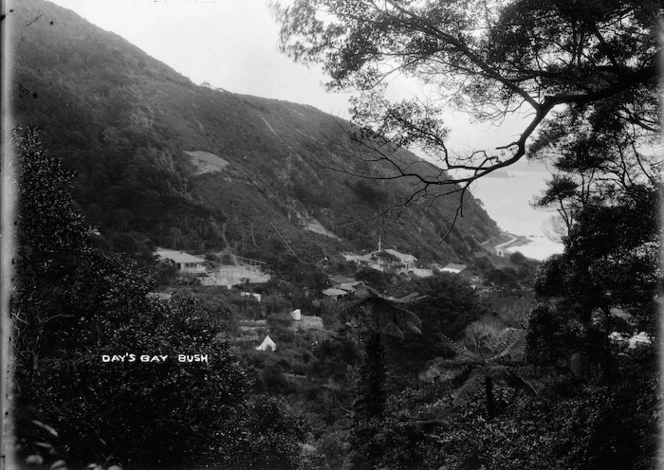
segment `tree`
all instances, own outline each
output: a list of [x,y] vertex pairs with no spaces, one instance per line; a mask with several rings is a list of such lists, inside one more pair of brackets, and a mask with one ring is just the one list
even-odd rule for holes
[[350,437],[351,451],[348,459],[354,468],[372,468],[379,460],[382,452],[375,438],[385,416],[387,401],[385,386],[387,371],[385,364],[382,336],[386,335],[403,338],[405,331],[420,333],[421,320],[406,307],[423,299],[415,293],[405,295],[397,289],[392,289],[393,292],[382,294],[368,286],[356,294],[357,298],[347,306],[357,315],[360,337],[364,350],[356,393],[356,399],[353,405],[353,426]]
[[565,362],[575,354],[580,354],[600,369],[600,376],[608,382],[615,378],[615,354],[608,337],[613,331],[631,335],[638,331],[645,331],[653,335],[657,335],[657,297],[662,285],[662,274],[656,265],[661,243],[661,234],[657,222],[658,191],[648,185],[633,185],[611,200],[597,205],[590,204],[580,209],[565,241],[565,252],[545,262],[534,282],[535,292],[543,303],[534,310],[530,320],[528,340],[529,356],[538,361]]
[[241,445],[227,463],[233,468],[244,470],[261,470],[269,468],[288,470],[299,470],[303,468],[300,461],[301,447],[300,442],[304,441],[306,428],[303,417],[289,413],[283,399],[268,395],[256,395],[250,399],[241,419],[242,441]]
[[[585,207],[613,204],[624,195],[644,186],[654,187],[658,184],[662,160],[655,156],[658,152],[658,139],[651,129],[640,129],[636,126],[629,126],[616,118],[621,115],[618,110],[601,107],[592,116],[586,110],[574,110],[567,115],[558,115],[556,119],[546,123],[531,148],[531,155],[539,159],[546,158],[546,153],[555,148],[557,158],[553,165],[557,172],[548,183],[548,188],[535,201],[536,207],[555,208],[565,228],[562,235],[567,235],[572,229],[579,215]],[[576,129],[571,134],[568,129]]]
[[[14,340],[18,371],[38,369],[42,351],[65,350],[73,344],[92,348],[100,338],[97,321],[106,316],[120,322],[135,306],[139,305],[152,286],[148,274],[137,269],[131,261],[106,256],[94,247],[95,232],[85,221],[69,191],[74,174],[63,167],[61,161],[42,150],[38,130],[17,128],[13,136],[18,165],[18,195],[17,252],[15,258],[16,290],[11,302],[15,319]],[[22,386],[19,379],[16,386]]]
[[381,338],[383,335],[403,338],[405,330],[420,334],[421,322],[417,315],[405,308],[420,301],[423,297],[413,293],[406,295],[395,292],[382,294],[370,287],[366,286],[356,294],[357,299],[353,300],[348,307],[357,313],[361,340],[365,348],[365,355],[363,366],[366,390],[360,392],[355,408],[357,413],[366,418],[380,417],[384,411],[386,397],[384,389],[385,373],[385,368],[383,356],[383,346]]
[[[586,167],[596,180],[608,175],[626,183],[638,176],[648,178],[655,172],[642,146],[657,137],[659,117],[657,61],[660,48],[657,30],[664,7],[656,0],[535,1],[531,0],[473,1],[446,1],[298,0],[287,6],[276,5],[274,9],[281,28],[281,49],[297,62],[320,63],[330,78],[329,88],[360,91],[351,111],[353,120],[360,128],[359,139],[374,143],[374,160],[385,160],[393,170],[387,178],[408,178],[417,183],[416,194],[424,195],[431,186],[459,184],[443,194],[460,191],[461,199],[472,181],[518,161],[528,153],[527,145],[534,136],[539,137],[531,153],[559,165],[559,170]],[[499,125],[508,115],[529,116],[519,136],[494,149],[478,149],[460,156],[445,145],[447,132],[440,112],[450,103],[482,122]],[[445,170],[461,170],[454,173],[422,174],[383,149],[385,144],[396,146],[419,146]],[[426,95],[395,103],[388,100],[388,82],[398,75],[421,82]]]
[[[237,462],[249,454],[261,469],[270,457],[282,468],[297,468],[299,456],[298,440],[304,435],[300,421],[287,414],[282,404],[265,402],[255,405],[248,402],[249,381],[224,337],[223,322],[191,297],[185,296],[169,300],[149,293],[154,285],[150,276],[129,259],[108,255],[94,248],[95,233],[86,224],[68,190],[73,174],[63,169],[61,161],[43,150],[36,129],[19,129],[14,133],[18,171],[18,208],[16,270],[16,287],[10,303],[13,322],[15,416],[28,425],[16,432],[24,437],[21,458],[44,443],[31,441],[37,417],[41,434],[58,437],[57,447],[76,465],[120,463],[152,466],[185,462],[193,464],[216,462],[231,468],[250,468]],[[264,433],[256,427],[260,418],[269,414],[274,424]]]
[[438,383],[438,388],[454,390],[456,406],[474,398],[481,389],[485,396],[487,418],[494,418],[499,412],[494,389],[495,381],[503,381],[513,386],[525,389],[532,393],[537,393],[542,385],[532,377],[532,370],[526,366],[524,359],[525,337],[524,331],[511,328],[499,332],[484,323],[477,322],[470,325],[466,332],[471,344],[469,348],[443,337],[445,343],[451,347],[455,354],[453,358],[436,358],[428,364],[427,376],[435,377],[434,382]]
[[408,384],[410,380],[416,379],[419,371],[430,360],[436,357],[454,354],[452,350],[440,341],[440,334],[456,339],[460,337],[467,326],[489,312],[474,290],[470,286],[467,281],[454,275],[443,273],[437,275],[410,281],[408,285],[414,291],[418,292],[424,296],[417,304],[416,311],[421,321],[421,334],[407,333],[403,339],[392,337],[385,338],[386,359],[394,375],[401,377],[401,383],[395,386]]
[[[68,456],[73,462],[84,463],[88,460],[103,461],[111,455],[125,464],[162,465],[166,462],[196,462],[215,459],[232,461],[241,446],[240,437],[227,432],[241,427],[235,416],[242,412],[249,382],[226,341],[221,339],[219,329],[211,324],[198,304],[190,299],[185,298],[174,301],[153,299],[130,319],[110,327],[102,326],[107,332],[93,351],[81,345],[71,347],[66,355],[51,353],[45,357],[41,368],[21,380],[32,385],[30,390],[22,390],[21,397],[39,417],[57,429],[62,440],[69,448]],[[177,354],[188,354],[193,361],[195,354],[207,355],[208,361],[188,364],[179,363]],[[153,359],[156,354],[169,356],[159,363],[143,363],[145,357]]]
[[651,347],[642,347],[622,355],[619,359],[619,368],[623,375],[622,380],[614,386],[591,389],[589,394],[574,404],[567,418],[562,422],[566,425],[559,434],[569,436],[564,446],[569,464],[564,467],[588,470],[597,468],[614,469],[645,469],[662,467],[661,453],[657,450],[660,440],[658,430],[661,412],[661,391],[658,392],[657,352]]

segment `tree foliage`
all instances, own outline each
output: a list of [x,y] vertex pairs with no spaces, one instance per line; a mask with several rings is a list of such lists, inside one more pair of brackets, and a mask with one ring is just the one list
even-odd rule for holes
[[43,350],[62,351],[73,345],[92,348],[104,337],[103,331],[99,327],[106,322],[109,326],[127,319],[144,302],[145,294],[153,287],[149,276],[130,261],[107,256],[94,247],[94,231],[85,222],[69,192],[73,173],[64,169],[60,160],[49,155],[42,149],[38,133],[35,129],[18,129],[14,134],[19,177],[18,194],[17,251],[15,258],[16,288],[12,308],[15,313],[15,341],[19,366],[36,370]]
[[[85,223],[68,191],[73,174],[63,169],[59,159],[49,156],[41,147],[36,129],[18,129],[14,136],[19,170],[16,271],[17,281],[11,304],[14,332],[16,413],[27,426],[16,433],[26,437],[20,453],[30,452],[31,418],[49,424],[41,428],[58,430],[57,448],[74,464],[85,465],[91,462],[158,466],[180,463],[222,462],[230,468],[250,468],[237,463],[241,456],[251,456],[253,468],[262,468],[276,460],[280,468],[296,468],[299,464],[299,441],[303,434],[302,422],[288,414],[283,404],[267,400],[253,406],[248,399],[249,381],[224,337],[223,322],[210,316],[200,303],[185,295],[168,300],[148,293],[154,287],[149,276],[128,259],[105,254],[94,247],[94,234]],[[269,414],[272,424],[264,429],[255,423]]]
[[[375,245],[377,227],[390,233],[394,243],[407,243],[419,259],[477,253],[483,240],[495,235],[497,226],[473,200],[466,203],[467,216],[458,228],[473,235],[473,239],[440,244],[436,243],[455,204],[437,206],[427,218],[429,223],[405,224],[374,221],[381,198],[404,199],[410,192],[404,183],[363,185],[344,175],[331,172],[318,165],[318,159],[335,160],[335,150],[326,145],[331,129],[347,129],[349,124],[314,108],[216,90],[193,83],[118,36],[101,30],[73,13],[46,0],[32,0],[15,8],[7,20],[13,23],[15,75],[8,83],[15,108],[13,115],[18,124],[40,126],[46,149],[64,158],[64,166],[79,172],[73,183],[73,193],[87,219],[107,237],[113,250],[143,253],[157,246],[197,252],[226,250],[253,259],[276,262],[280,253],[295,253],[303,262],[314,263],[336,251],[364,249]],[[221,171],[201,174],[193,156],[198,149],[216,154],[229,164]],[[306,229],[314,219],[340,238],[319,236]],[[351,151],[362,151],[346,137],[343,143]],[[417,157],[401,152],[405,159],[416,163]]]
[[[549,355],[555,350],[573,352],[569,339],[576,336],[583,344],[594,334],[608,335],[614,331],[632,334],[637,331],[646,331],[654,335],[657,331],[657,296],[662,287],[662,274],[657,261],[661,239],[657,216],[658,199],[656,190],[648,186],[635,186],[611,201],[598,205],[590,204],[582,208],[565,241],[565,251],[544,263],[534,283],[535,293],[549,304],[539,306],[533,313],[530,324],[529,342],[532,357]],[[608,354],[607,339],[601,347]]]
[[391,336],[403,338],[405,331],[420,333],[421,320],[407,308],[423,298],[415,293],[407,294],[396,287],[383,294],[370,287],[366,286],[356,294],[357,298],[349,303],[348,308],[356,313],[360,331],[360,337],[364,350],[358,382],[356,386],[356,398],[353,404],[353,424],[349,438],[350,450],[347,460],[352,468],[363,469],[373,468],[381,458],[382,453],[378,440],[377,434],[386,416],[387,396],[386,388],[387,370],[385,366],[383,336]]
[[[68,456],[75,462],[85,462],[87,458],[103,461],[112,454],[126,463],[159,465],[169,462],[207,460],[214,457],[229,459],[242,445],[238,436],[227,431],[239,428],[235,415],[242,410],[249,383],[228,345],[209,324],[199,306],[187,300],[176,303],[156,300],[136,314],[136,318],[115,325],[93,350],[79,346],[70,348],[66,354],[50,354],[42,360],[40,368],[20,380],[31,388],[22,387],[21,398],[37,415],[57,429],[69,449]],[[209,362],[185,364],[178,361],[177,354],[206,354]],[[155,363],[141,363],[143,355],[151,359],[156,355],[167,355],[168,359]],[[124,357],[124,362],[102,362],[102,355]]]
[[525,389],[532,393],[538,393],[540,385],[524,362],[525,332],[511,328],[498,332],[484,324],[477,322],[467,328],[469,347],[443,338],[456,354],[451,358],[436,358],[427,365],[426,375],[435,382],[438,389],[449,389],[454,391],[456,405],[475,399],[478,394],[484,394],[487,418],[494,418],[499,411],[494,389],[496,382],[503,381],[516,388]]
[[[360,137],[400,146],[418,146],[430,153],[444,170],[465,170],[451,178],[448,174],[424,175],[376,148],[376,160],[387,160],[392,166],[391,178],[408,177],[418,184],[417,191],[423,193],[431,186],[460,183],[462,192],[473,180],[516,162],[528,153],[527,145],[536,137],[531,152],[553,163],[559,171],[577,172],[572,190],[586,191],[589,180],[612,178],[621,184],[653,176],[658,158],[649,158],[643,146],[656,140],[659,118],[657,59],[659,52],[658,23],[663,7],[659,1],[610,0],[589,2],[560,0],[545,2],[529,0],[480,1],[425,1],[391,0],[385,2],[361,1],[299,0],[287,5],[276,5],[274,9],[281,26],[281,48],[296,61],[320,63],[330,78],[330,88],[360,91],[352,109],[353,119],[363,130]],[[447,130],[440,111],[451,104],[482,121],[498,125],[509,115],[529,116],[518,137],[495,149],[478,149],[461,155],[446,146]],[[387,83],[399,76],[420,81],[425,96],[390,103]]]

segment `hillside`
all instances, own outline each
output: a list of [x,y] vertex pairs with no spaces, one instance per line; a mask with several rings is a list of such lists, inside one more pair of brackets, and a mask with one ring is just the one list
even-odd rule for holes
[[[242,95],[195,84],[118,36],[90,24],[75,14],[43,0],[17,1],[12,15],[15,50],[10,96],[14,97],[15,124],[39,126],[48,149],[78,171],[74,195],[92,225],[99,227],[111,249],[135,254],[156,245],[199,252],[226,250],[248,257],[269,260],[289,252],[310,263],[343,251],[372,249],[381,237],[383,245],[411,253],[422,261],[450,262],[461,261],[473,265],[487,254],[481,243],[498,233],[496,225],[470,195],[465,198],[463,214],[445,241],[441,242],[453,221],[458,202],[456,197],[438,198],[432,206],[422,203],[397,210],[413,191],[413,181],[363,180],[329,168],[372,170],[374,174],[389,175],[389,167],[363,161],[372,155],[350,140],[351,124],[308,106]],[[396,155],[429,173],[439,170],[401,149]]]

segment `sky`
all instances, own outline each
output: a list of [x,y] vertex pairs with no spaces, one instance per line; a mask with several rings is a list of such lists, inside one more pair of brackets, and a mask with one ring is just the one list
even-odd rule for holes
[[[336,116],[348,118],[348,94],[326,92],[324,84],[326,78],[319,67],[295,63],[278,49],[279,28],[266,0],[49,0],[54,3],[74,11],[93,24],[119,35],[198,84],[206,82],[234,93],[246,94],[310,105]],[[451,150],[459,153],[478,148],[490,148],[512,141],[525,126],[523,116],[508,120],[499,128],[473,123],[463,114],[449,112],[444,115],[446,126],[451,130],[448,145]],[[485,207],[504,229],[519,234],[516,225],[510,226],[509,215],[499,197],[487,197]],[[400,80],[393,83],[393,96],[409,97],[421,92],[417,83]],[[524,211],[533,210],[526,204],[512,213],[512,221],[524,220]],[[498,191],[518,191],[508,180]],[[535,194],[526,194],[520,189],[519,197],[529,202]],[[539,180],[543,187],[543,179],[540,175]],[[497,187],[494,181],[489,187]]]

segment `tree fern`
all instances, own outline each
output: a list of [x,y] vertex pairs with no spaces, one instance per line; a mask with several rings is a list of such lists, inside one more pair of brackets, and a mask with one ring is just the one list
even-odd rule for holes
[[383,294],[368,286],[363,286],[356,294],[356,299],[348,303],[348,309],[356,314],[362,326],[378,333],[399,338],[404,338],[404,331],[409,331],[420,335],[422,323],[418,316],[406,308],[422,300],[426,296],[420,296],[416,293],[405,294],[400,286],[395,286]]
[[501,381],[513,387],[523,389],[533,394],[539,394],[544,386],[541,369],[526,365],[524,361],[525,345],[525,330],[509,328],[497,334],[473,334],[471,329],[471,349],[440,334],[441,339],[456,355],[451,358],[438,358],[430,360],[420,378],[432,382],[436,393],[452,393],[454,398],[453,405],[458,406],[473,399],[482,391],[485,395],[488,416],[493,417],[498,412],[493,389],[496,382]]
[[356,292],[355,299],[347,303],[347,307],[357,321],[361,341],[364,348],[364,355],[361,367],[361,373],[357,386],[357,396],[353,406],[353,425],[349,439],[351,450],[346,461],[354,469],[372,469],[384,454],[376,445],[376,433],[382,427],[387,400],[385,385],[387,374],[382,337],[385,335],[403,338],[406,331],[421,333],[421,322],[418,316],[406,308],[416,303],[424,297],[417,294],[404,292],[401,287],[395,287],[382,294],[371,287],[365,286]]

